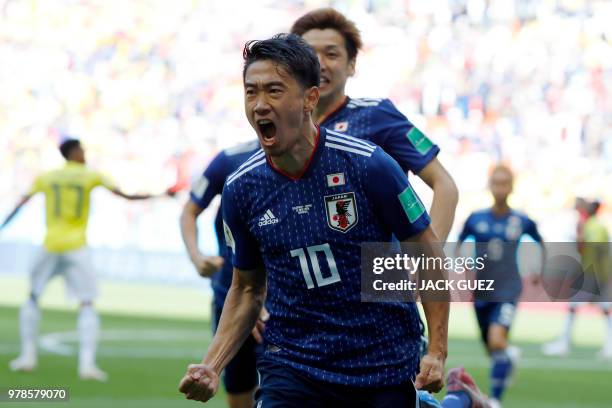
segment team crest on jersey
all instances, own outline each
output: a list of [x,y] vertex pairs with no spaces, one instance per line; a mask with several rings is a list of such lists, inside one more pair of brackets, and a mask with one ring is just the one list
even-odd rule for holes
[[348,129],[348,121],[345,121],[341,122],[337,122],[334,126],[334,131],[344,132],[345,131]]
[[358,221],[357,207],[354,192],[348,192],[350,193],[345,193],[327,196],[324,197],[326,208],[328,226],[335,230],[345,233],[355,226]]

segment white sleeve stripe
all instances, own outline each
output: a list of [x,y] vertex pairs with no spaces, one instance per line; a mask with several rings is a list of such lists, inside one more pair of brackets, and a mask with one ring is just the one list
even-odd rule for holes
[[332,136],[327,136],[327,140],[333,141],[341,143],[363,149],[367,151],[372,152],[375,150],[375,147],[371,147],[362,145],[362,144],[339,138]]
[[257,160],[264,156],[264,154],[263,150],[258,150],[257,152],[250,157],[242,164],[237,168],[237,172],[238,171],[244,168],[252,163]]
[[369,157],[371,156],[371,153],[365,152],[366,151],[354,149],[346,146],[339,145],[332,143],[326,142],[325,145],[327,147],[333,148],[350,152]]
[[228,179],[227,181],[227,185],[229,185],[230,184],[241,176],[254,168],[263,164],[266,162],[265,158],[251,165],[238,172],[233,173]]
[[327,133],[342,138],[350,140],[354,142],[362,145],[367,148],[375,148],[376,146],[363,140],[344,134],[343,134],[327,129]]

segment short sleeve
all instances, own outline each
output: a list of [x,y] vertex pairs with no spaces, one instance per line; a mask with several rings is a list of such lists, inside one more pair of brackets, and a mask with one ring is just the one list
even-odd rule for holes
[[471,214],[465,222],[462,230],[460,234],[459,235],[458,242],[460,243],[464,241],[467,237],[476,235],[475,234],[475,232],[472,226],[472,216]]
[[405,240],[420,233],[426,229],[431,222],[423,204],[410,185],[406,175],[395,160],[378,147],[373,153],[368,169],[368,178],[366,187],[368,198],[373,204],[377,216],[390,231],[401,241]]
[[537,227],[536,223],[532,220],[528,218],[526,218],[525,223],[525,227],[524,234],[526,234],[530,236],[534,241],[539,242],[541,243],[543,240],[537,228]]
[[32,185],[29,192],[28,191],[28,195],[33,195],[44,190],[44,183],[42,175],[38,175],[40,176],[37,176]]
[[94,177],[94,182],[92,187],[101,186],[111,191],[115,190],[117,187],[115,183],[107,176],[100,172],[95,172],[93,173]]
[[259,244],[249,230],[247,222],[243,218],[240,212],[244,206],[242,201],[235,199],[237,191],[233,184],[231,188],[227,186],[223,189],[222,198],[223,226],[226,245],[231,249],[232,255],[232,263],[236,268],[244,270],[251,270],[263,265]]
[[436,157],[440,150],[432,141],[415,126],[400,112],[390,100],[385,99],[379,104],[376,114],[375,120],[373,121],[375,138],[372,141],[380,146],[392,157],[396,160],[404,172],[410,171],[417,174],[430,162]]
[[201,208],[204,209],[208,207],[215,196],[222,193],[224,184],[228,171],[227,158],[224,152],[221,152],[212,160],[203,173],[192,185],[190,193],[191,200]]

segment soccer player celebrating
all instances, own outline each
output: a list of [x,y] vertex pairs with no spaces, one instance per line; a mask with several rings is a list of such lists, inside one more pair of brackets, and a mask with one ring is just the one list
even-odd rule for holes
[[424,207],[411,188],[403,171],[384,151],[375,145],[346,135],[335,135],[314,124],[311,115],[317,104],[320,69],[316,55],[298,36],[280,35],[268,40],[247,43],[244,50],[245,112],[263,147],[228,178],[222,196],[225,239],[233,254],[233,278],[217,332],[201,364],[190,365],[178,388],[189,398],[206,402],[218,389],[218,375],[236,353],[253,328],[265,299],[270,315],[264,335],[265,352],[257,361],[261,379],[256,398],[259,407],[299,407],[319,401],[322,405],[391,407],[416,405],[415,387],[437,391],[442,387],[447,345],[448,301],[423,302],[430,335],[429,352],[419,361],[420,332],[418,315],[415,303],[387,302],[383,303],[361,302],[360,244],[369,241],[390,241],[393,233],[400,240],[415,240],[426,245],[429,256],[443,256]]
[[362,45],[360,34],[354,23],[339,12],[331,8],[322,8],[307,13],[294,22],[291,32],[300,36],[315,49],[320,63],[321,71],[320,97],[317,105],[313,112],[314,121],[327,129],[333,138],[337,133],[346,134],[375,143],[396,160],[405,172],[411,171],[419,176],[433,191],[433,199],[430,213],[434,230],[441,241],[445,241],[452,226],[458,198],[458,190],[452,178],[436,157],[440,149],[435,145],[398,110],[389,99],[356,99],[348,97],[345,93],[346,81],[355,73],[357,54]]
[[[215,220],[215,228],[220,256],[205,256],[198,250],[198,235],[197,218],[209,205],[214,197],[221,194],[227,177],[260,148],[259,142],[255,140],[227,149],[219,153],[211,162],[202,175],[193,185],[190,194],[190,199],[185,203],[180,220],[182,236],[190,258],[200,276],[211,278],[213,291],[214,329],[219,321],[227,293],[231,283],[233,270],[230,252],[225,244],[221,210],[217,213]],[[250,408],[253,404],[253,396],[257,382],[256,359],[256,341],[262,339],[250,337],[245,342],[234,358],[229,362],[224,371],[223,381],[227,392],[228,404],[230,408]],[[259,337],[259,332],[255,331],[254,335]]]
[[80,344],[79,355],[79,375],[82,379],[107,380],[107,375],[96,366],[96,351],[100,327],[99,317],[93,307],[93,302],[97,294],[96,280],[86,247],[86,231],[89,215],[90,193],[97,186],[102,186],[122,197],[131,200],[148,199],[152,195],[126,195],[99,173],[86,167],[85,162],[85,153],[79,141],[75,139],[69,139],[60,144],[59,150],[67,162],[64,167],[43,174],[37,177],[29,193],[24,196],[0,227],[4,228],[34,194],[41,192],[45,194],[46,212],[46,235],[44,241],[44,248],[34,264],[31,273],[30,297],[21,308],[20,315],[21,355],[10,363],[10,369],[14,371],[31,371],[37,366],[37,338],[40,314],[37,302],[51,277],[58,273],[64,275],[68,287],[81,303],[77,324]]
[[459,237],[458,248],[469,235],[475,239],[478,256],[486,256],[486,267],[476,275],[478,279],[493,279],[495,283],[495,301],[490,301],[490,292],[482,293],[476,292],[474,305],[482,339],[493,362],[490,374],[490,388],[491,406],[499,407],[501,398],[513,369],[513,365],[508,344],[508,336],[522,288],[516,257],[519,241],[522,235],[526,234],[542,245],[542,239],[534,222],[525,215],[510,208],[507,201],[513,187],[513,174],[507,166],[497,165],[492,171],[489,182],[490,190],[494,199],[493,207],[472,213],[468,218]]

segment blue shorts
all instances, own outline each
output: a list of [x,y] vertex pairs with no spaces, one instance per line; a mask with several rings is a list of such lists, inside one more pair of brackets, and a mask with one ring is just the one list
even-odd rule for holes
[[[229,363],[224,370],[223,375],[223,383],[228,394],[238,394],[253,390],[257,386],[258,378],[256,364],[256,357],[259,349],[259,345],[252,336],[249,336],[236,355]],[[213,332],[216,331],[217,325],[221,316],[222,308],[213,302],[214,313]]]
[[503,326],[507,329],[510,330],[516,311],[516,302],[490,302],[476,301],[474,305],[482,339],[486,345],[488,342],[488,333],[490,326],[495,324]]
[[260,358],[258,362],[258,369],[260,376],[260,386],[255,395],[255,408],[300,408],[304,407],[313,408],[338,408],[342,407],[363,408],[407,408],[418,407],[417,395],[413,383],[409,381],[405,385],[398,386],[371,388],[365,388],[327,383],[308,378],[296,369],[271,361],[265,358]]

